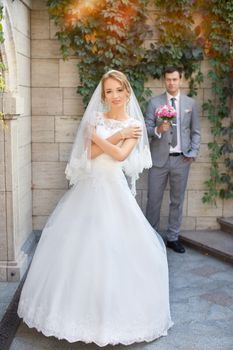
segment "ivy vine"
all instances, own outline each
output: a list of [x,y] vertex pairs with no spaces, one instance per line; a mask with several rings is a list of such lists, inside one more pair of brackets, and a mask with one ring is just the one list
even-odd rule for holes
[[[82,96],[85,106],[88,102],[103,73],[110,69],[117,69],[126,72],[143,110],[151,91],[144,85],[150,77],[160,79],[166,65],[177,65],[183,67],[185,78],[189,80],[190,95],[196,95],[199,84],[203,81],[200,64],[203,59],[203,46],[211,67],[209,76],[212,81],[212,90],[216,96],[215,100],[208,100],[202,108],[208,113],[208,117],[212,124],[212,132],[215,139],[209,144],[211,163],[210,179],[206,182],[207,190],[203,198],[203,202],[215,202],[216,197],[227,198],[232,198],[233,194],[232,171],[233,167],[232,152],[233,123],[230,114],[229,98],[232,98],[232,46],[233,21],[232,12],[233,3],[229,1],[213,0],[176,0],[172,2],[168,0],[158,0],[150,1],[155,7],[155,20],[153,25],[148,25],[149,12],[149,0],[91,0],[87,2],[80,0],[48,0],[49,14],[54,20],[58,27],[57,37],[61,44],[61,50],[65,60],[72,52],[78,57],[78,68],[81,83],[77,90]],[[145,39],[152,39],[153,29],[159,34],[149,48],[144,46]],[[203,23],[195,28],[193,18],[196,13],[203,18]],[[226,171],[220,173],[219,166],[220,161],[224,162]]]
[[[148,8],[149,0],[111,0],[99,1],[95,0],[92,7],[90,1],[87,7],[85,1],[61,0],[48,0],[49,12],[59,29],[57,36],[60,41],[64,59],[68,57],[72,48],[79,59],[78,67],[81,84],[78,88],[78,92],[83,96],[85,106],[98,82],[104,72],[113,68],[124,71],[127,75],[143,110],[145,109],[146,103],[151,91],[144,86],[149,77],[160,78],[166,65],[170,64],[181,65],[185,72],[185,76],[190,82],[190,95],[196,94],[197,84],[202,81],[202,75],[200,71],[200,61],[202,57],[202,49],[198,41],[198,34],[193,31],[192,8],[189,1],[176,0],[176,4],[172,4],[173,14],[171,10],[171,4],[168,0],[164,1],[153,1],[159,12],[159,20],[156,20],[155,25],[160,31],[158,45],[152,44],[150,49],[144,48],[145,39],[150,39],[154,28],[147,24],[149,13]],[[176,31],[171,30],[171,22],[166,19],[171,15],[173,25],[177,23]],[[185,15],[181,25],[180,17],[183,12]]]
[[196,95],[199,84],[203,81],[203,76],[200,67],[200,63],[203,59],[203,51],[199,25],[194,27],[193,15],[195,11],[194,2],[189,0],[174,0],[171,4],[171,0],[153,0],[158,13],[155,19],[156,27],[159,35],[157,41],[151,45],[151,50],[148,51],[149,70],[152,77],[155,78],[160,79],[166,66],[171,65],[180,66],[184,72],[185,77],[189,82],[190,96]]
[[208,14],[205,18],[203,25],[204,34],[206,42],[205,52],[211,66],[208,75],[212,82],[212,92],[215,98],[205,102],[203,108],[207,112],[209,121],[211,122],[211,130],[214,140],[208,144],[211,162],[210,177],[206,182],[207,190],[203,197],[203,202],[212,203],[216,204],[216,198],[219,197],[223,199],[233,198],[233,119],[231,114],[233,91],[233,46],[232,42],[233,36],[233,2],[229,1],[213,0],[209,0],[203,4],[204,13]]
[[2,23],[3,17],[3,9],[4,9],[3,5],[0,5],[0,43],[3,43],[4,42],[3,27]]
[[60,27],[57,36],[61,43],[61,48],[64,58],[68,57],[71,48],[79,60],[78,66],[81,85],[78,88],[78,92],[83,96],[84,104],[86,105],[102,75],[110,69],[117,69],[123,71],[127,75],[136,94],[140,102],[145,104],[149,91],[144,89],[144,85],[147,79],[146,69],[144,41],[150,29],[146,23],[146,12],[147,0],[116,0],[95,1],[91,7],[91,0],[87,6],[85,1],[59,0],[49,0],[48,2],[50,15]]

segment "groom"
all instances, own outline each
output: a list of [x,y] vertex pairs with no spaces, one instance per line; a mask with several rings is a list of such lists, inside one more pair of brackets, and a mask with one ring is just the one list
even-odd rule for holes
[[[194,100],[180,92],[182,73],[177,67],[170,66],[165,69],[164,78],[166,91],[161,95],[152,98],[149,102],[145,120],[148,134],[151,139],[150,143],[153,166],[149,169],[148,186],[148,199],[146,213],[147,218],[156,231],[159,229],[160,212],[163,196],[168,180],[170,189],[170,199],[168,223],[167,234],[167,246],[178,253],[184,253],[185,249],[179,240],[179,233],[182,220],[182,213],[184,197],[190,166],[193,160],[197,157],[200,145],[200,130],[197,106]],[[168,103],[176,109],[176,120],[171,126],[170,122],[160,121],[156,118],[155,113],[157,108]]]

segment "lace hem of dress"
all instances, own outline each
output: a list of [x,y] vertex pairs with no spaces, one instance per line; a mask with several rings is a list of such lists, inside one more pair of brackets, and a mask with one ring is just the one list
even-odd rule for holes
[[[115,345],[119,344],[128,345],[141,342],[150,342],[162,336],[166,336],[168,329],[174,325],[170,318],[159,329],[155,329],[146,325],[144,329],[134,329],[126,334],[125,329],[122,328],[117,330],[112,326],[112,324],[105,328],[105,335],[101,340],[97,327],[93,332],[87,322],[78,325],[74,322],[66,325],[66,329],[70,329],[68,332],[64,330],[64,325],[60,322],[58,316],[49,317],[44,315],[40,318],[44,321],[40,321],[38,315],[42,316],[40,311],[35,313],[35,317],[31,316],[28,308],[22,306],[23,302],[21,300],[18,312],[19,317],[27,324],[29,328],[35,328],[46,336],[53,336],[60,340],[64,339],[71,343],[80,341],[86,343],[95,343],[98,347],[103,347],[107,345]],[[42,327],[42,323],[47,325]]]

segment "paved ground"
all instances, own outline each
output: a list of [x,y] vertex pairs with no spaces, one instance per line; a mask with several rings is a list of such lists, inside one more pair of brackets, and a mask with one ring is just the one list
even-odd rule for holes
[[[208,256],[204,255],[188,248],[186,254],[177,254],[170,250],[168,251],[168,255],[170,275],[170,297],[172,317],[175,324],[167,336],[150,343],[135,344],[127,347],[130,350],[222,350],[233,350],[233,270],[232,266]],[[25,325],[21,323],[15,338],[9,350],[91,350],[100,349],[94,344],[75,343],[71,344],[65,341],[60,341],[53,337],[47,338],[37,331],[30,329]],[[103,350],[121,350],[126,349],[126,346],[106,346]]]
[[0,320],[1,320],[8,306],[12,299],[17,288],[19,284],[19,282],[0,282]]

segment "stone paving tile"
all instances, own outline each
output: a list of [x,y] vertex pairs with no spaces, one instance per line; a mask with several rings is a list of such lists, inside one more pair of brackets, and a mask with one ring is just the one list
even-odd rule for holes
[[3,315],[4,315],[8,305],[8,303],[4,303],[0,302],[0,321],[2,319]]
[[170,298],[172,302],[180,302],[178,301],[184,302],[190,298],[193,297],[197,297],[209,291],[211,291],[217,287],[221,288],[222,286],[222,282],[215,283],[212,281],[205,281],[204,279],[203,283],[198,285],[197,282],[195,285],[191,284],[189,285],[191,286],[186,286],[181,288],[175,287],[177,288],[173,288]]
[[221,291],[212,291],[212,292],[201,295],[200,297],[207,300],[208,301],[212,303],[218,304],[222,306],[226,306],[228,307],[232,305],[233,305],[233,297],[226,293],[227,292]]
[[0,320],[2,319],[8,306],[11,301],[14,294],[17,288],[19,283],[17,282],[0,282]]
[[[216,322],[218,321],[223,324],[225,330],[226,328],[227,330],[228,325],[231,330],[231,335],[233,332],[233,327],[232,323],[233,321],[232,314],[232,310],[229,308],[224,307],[220,305],[216,304],[212,303],[214,304],[211,304],[207,313],[206,314],[206,321],[214,322],[212,323],[214,324],[218,323]],[[228,319],[230,320],[228,324],[226,321]]]
[[0,282],[0,302],[9,302],[11,301],[14,294],[17,288],[19,283],[17,282]]
[[[214,350],[233,350],[233,272],[232,265],[227,264],[207,255],[204,255],[191,249],[187,249],[187,253],[180,255],[168,249],[168,255],[170,282],[170,292],[171,310],[174,326],[170,329],[167,337],[163,337],[151,343],[144,343],[134,344],[126,347],[122,345],[114,346],[108,346],[100,349],[107,350]],[[74,343],[70,344],[64,340],[60,341],[53,337],[48,338],[39,333],[34,329],[29,329],[25,324],[21,323],[15,338],[9,350],[99,350],[100,348],[94,344]]]
[[233,267],[232,269],[232,274],[231,271],[223,271],[218,273],[214,275],[213,280],[217,283],[218,281],[223,283],[224,286],[230,285],[228,286],[232,285],[233,281]]
[[210,266],[206,266],[205,265],[198,267],[190,270],[190,272],[198,275],[204,277],[208,277],[212,276],[212,275],[222,271],[221,269],[214,268]]

